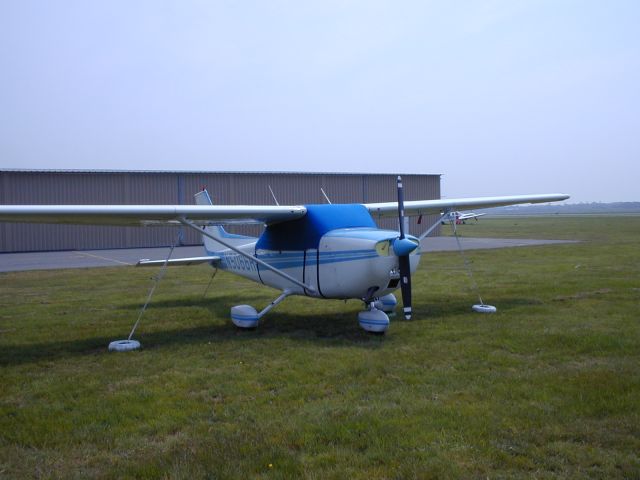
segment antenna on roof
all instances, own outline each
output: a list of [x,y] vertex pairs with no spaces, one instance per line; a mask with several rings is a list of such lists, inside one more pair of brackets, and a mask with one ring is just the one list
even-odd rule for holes
[[268,188],[277,206],[281,206],[280,205],[270,185],[268,185]]
[[333,204],[332,203],[325,192],[323,188],[321,187],[320,189],[324,197],[329,204]]

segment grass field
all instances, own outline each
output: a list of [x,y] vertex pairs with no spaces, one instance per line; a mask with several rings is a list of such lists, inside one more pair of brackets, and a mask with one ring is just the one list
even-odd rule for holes
[[147,294],[152,271],[127,267],[0,274],[0,477],[7,478],[531,478],[640,478],[640,218],[492,218],[459,228],[463,236],[481,236],[574,239],[581,243],[467,252],[484,300],[499,307],[495,315],[472,314],[469,307],[476,302],[458,252],[426,254],[414,279],[414,321],[394,319],[386,336],[370,336],[359,328],[356,316],[361,303],[290,298],[270,313],[256,332],[237,331],[228,320],[230,306],[246,302],[260,308],[277,296],[275,291],[220,273],[206,297],[202,296],[211,272],[205,267],[178,267],[168,272],[136,334],[145,348],[131,353],[107,353],[108,342],[126,337]]

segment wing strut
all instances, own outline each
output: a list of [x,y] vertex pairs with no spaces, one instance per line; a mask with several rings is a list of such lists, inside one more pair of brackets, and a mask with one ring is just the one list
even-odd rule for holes
[[282,277],[303,288],[308,290],[313,293],[317,293],[315,288],[300,281],[291,276],[286,273],[259,259],[255,256],[244,252],[231,244],[226,242],[221,237],[215,237],[204,230],[199,228],[196,224],[183,217],[179,218],[179,222],[203,235],[212,239],[237,253],[242,256],[256,263]]
[[448,219],[452,216],[452,212],[448,211],[445,211],[441,217],[428,229],[424,232],[418,237],[421,241],[425,238],[440,224],[444,222],[450,220]]

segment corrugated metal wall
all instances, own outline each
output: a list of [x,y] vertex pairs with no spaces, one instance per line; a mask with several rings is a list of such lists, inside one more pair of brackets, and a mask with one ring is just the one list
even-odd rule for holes
[[[325,203],[321,187],[333,203],[345,203],[394,201],[396,197],[396,176],[381,174],[280,173],[194,172],[105,172],[79,171],[20,171],[0,170],[0,204],[192,204],[194,193],[206,187],[217,204],[273,205],[274,201],[267,186],[271,187],[280,204],[300,204]],[[0,223],[0,252],[118,248],[164,246],[178,242],[185,245],[200,244],[201,240],[194,231],[168,227],[115,227],[14,224]],[[431,199],[440,198],[440,175],[403,175],[406,200]],[[410,231],[416,235],[437,219],[437,215],[423,219],[422,225],[411,224]],[[229,230],[258,236],[262,228],[257,226],[244,226]],[[378,222],[381,228],[397,228],[397,220],[385,219]]]

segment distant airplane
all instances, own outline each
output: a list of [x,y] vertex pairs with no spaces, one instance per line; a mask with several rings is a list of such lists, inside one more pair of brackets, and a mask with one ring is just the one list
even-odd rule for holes
[[458,211],[454,211],[449,213],[449,219],[445,220],[443,219],[441,223],[444,225],[452,221],[454,221],[456,225],[466,224],[466,220],[470,219],[474,219],[477,221],[478,217],[486,215],[486,213],[481,213],[477,214],[473,212],[465,213]]
[[[231,308],[231,321],[240,328],[254,328],[265,314],[290,295],[302,295],[322,299],[358,299],[364,302],[364,309],[358,316],[360,327],[369,332],[385,332],[389,325],[388,313],[394,311],[397,302],[393,292],[401,288],[404,317],[409,320],[412,314],[411,275],[417,268],[421,257],[420,240],[428,235],[440,220],[418,237],[405,233],[405,217],[439,213],[456,216],[457,209],[486,208],[527,203],[540,203],[566,200],[568,195],[552,194],[453,199],[404,201],[402,181],[397,177],[397,202],[358,204],[322,204],[287,206],[213,205],[206,189],[195,195],[196,206],[171,205],[0,205],[0,221],[52,223],[143,226],[164,225],[183,225],[200,233],[204,239],[205,256],[200,257],[138,262],[142,265],[189,265],[205,263],[277,289],[283,292],[260,312],[250,305],[238,305]],[[264,224],[265,229],[259,238],[226,233],[222,224]],[[379,229],[373,219],[398,216],[399,231]]]

